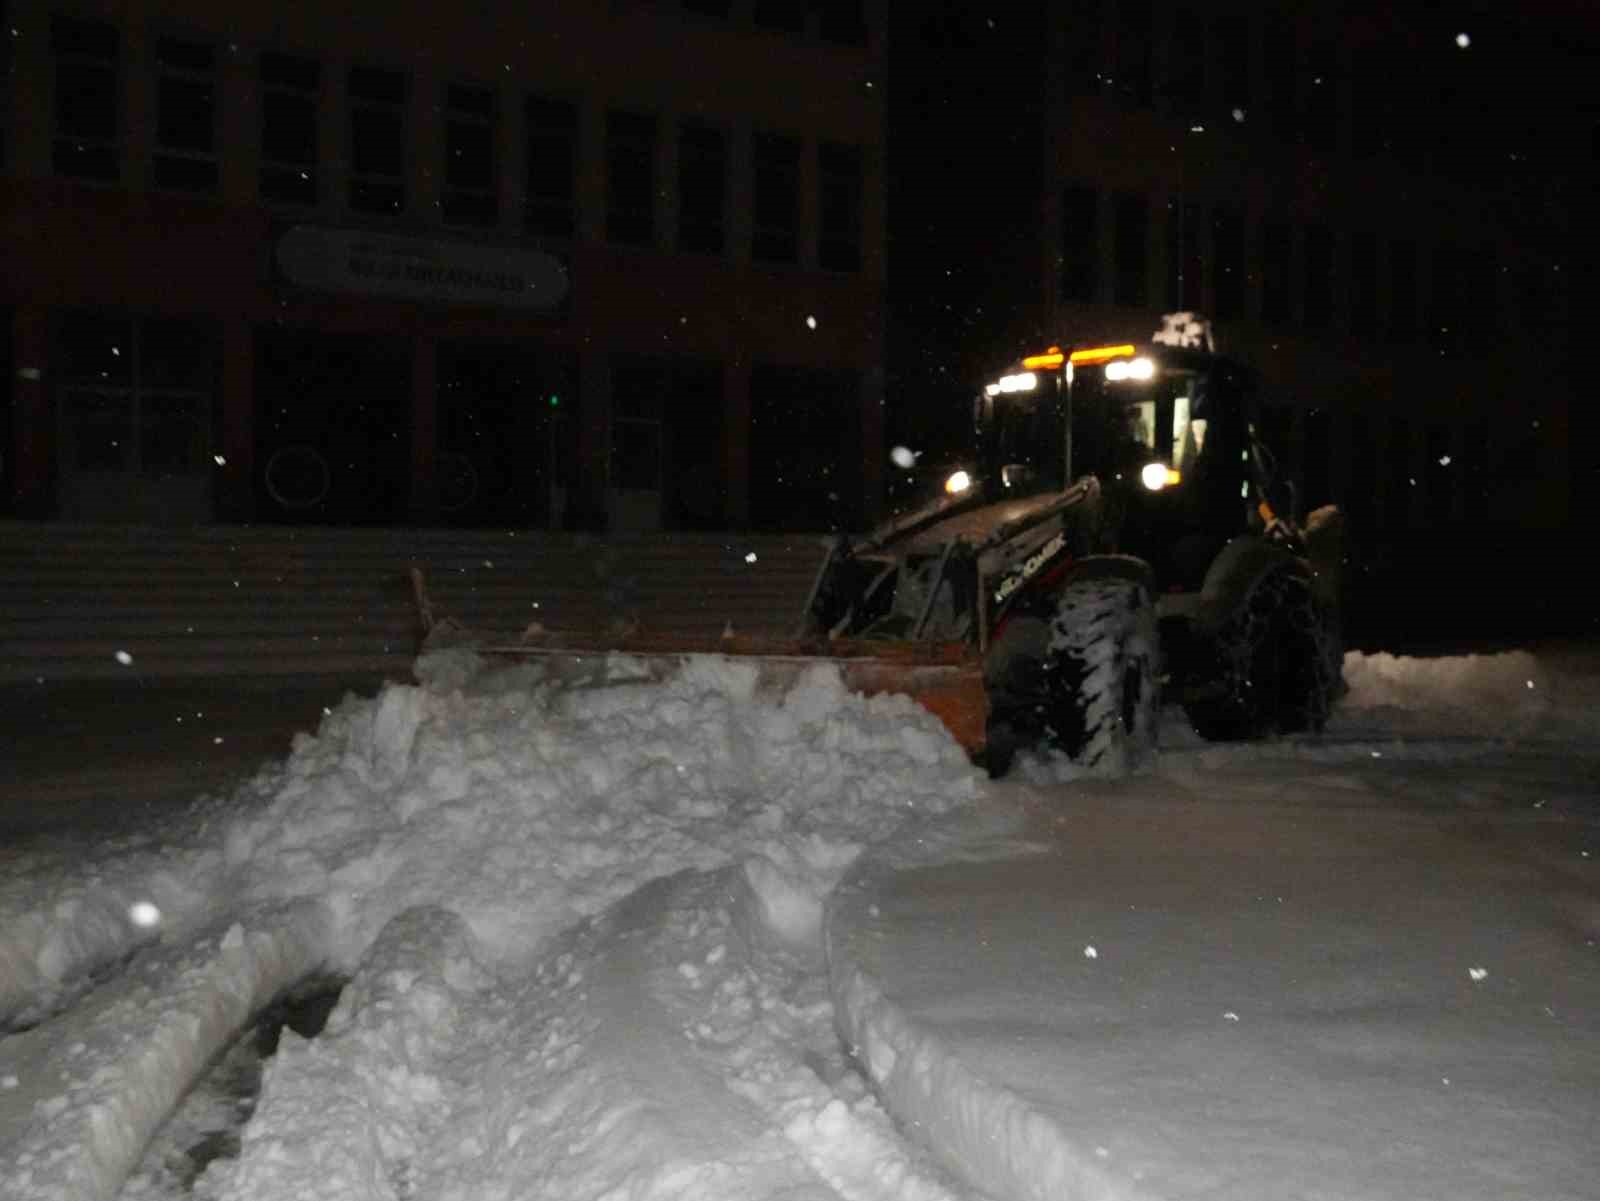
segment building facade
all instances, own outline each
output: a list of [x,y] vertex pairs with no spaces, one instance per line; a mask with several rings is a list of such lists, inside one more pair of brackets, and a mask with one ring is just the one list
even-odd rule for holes
[[1572,282],[1578,221],[1562,162],[1589,150],[1569,92],[1573,68],[1531,38],[1558,41],[1552,25],[1523,13],[1497,21],[1447,14],[1416,24],[1380,5],[1334,4],[1312,9],[1231,3],[1201,5],[1148,0],[1055,0],[1046,23],[1041,230],[1031,329],[1057,340],[1124,339],[1159,327],[1161,312],[1195,309],[1213,318],[1221,348],[1261,370],[1269,435],[1291,458],[1306,507],[1337,500],[1365,544],[1400,544],[1430,530],[1561,527],[1571,513]]
[[0,473],[0,503],[13,515],[87,521],[401,523],[595,529],[818,529],[865,520],[881,487],[884,257],[883,13],[871,1],[663,0],[534,8],[515,4],[278,6],[169,0],[4,0],[0,100]]

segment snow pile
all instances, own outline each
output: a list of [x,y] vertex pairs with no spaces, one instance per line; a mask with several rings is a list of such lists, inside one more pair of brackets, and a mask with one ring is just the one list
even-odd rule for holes
[[605,687],[559,687],[536,665],[463,676],[461,651],[440,663],[421,661],[422,687],[389,685],[374,702],[348,702],[326,719],[318,736],[299,738],[274,795],[229,830],[224,854],[246,904],[321,897],[342,917],[338,961],[352,967],[392,917],[413,905],[440,905],[460,915],[495,964],[515,963],[538,951],[546,938],[652,880],[688,867],[707,869],[756,856],[809,901],[781,900],[785,920],[824,897],[864,845],[884,837],[910,816],[942,813],[975,797],[979,778],[937,720],[904,697],[850,695],[833,665],[809,665],[784,693],[765,694],[754,663],[698,656],[660,684],[644,679],[634,660],[615,658]]
[[1571,655],[1556,656],[1520,650],[1490,654],[1427,658],[1353,652],[1345,656],[1344,675],[1349,691],[1335,712],[1334,730],[1380,721],[1394,733],[1442,733],[1501,739],[1600,740],[1600,678],[1586,659]]

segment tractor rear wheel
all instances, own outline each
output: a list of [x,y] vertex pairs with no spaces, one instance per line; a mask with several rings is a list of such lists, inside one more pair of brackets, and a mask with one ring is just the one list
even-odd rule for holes
[[1247,586],[1210,642],[1211,677],[1185,701],[1185,710],[1196,731],[1207,740],[1240,740],[1322,728],[1339,685],[1338,631],[1305,577],[1285,566],[1263,572]]

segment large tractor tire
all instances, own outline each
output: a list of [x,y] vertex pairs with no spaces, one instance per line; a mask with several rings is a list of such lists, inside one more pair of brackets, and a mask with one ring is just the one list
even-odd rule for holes
[[1045,670],[1053,700],[1044,718],[1047,740],[1079,764],[1108,774],[1123,774],[1153,758],[1159,710],[1159,640],[1154,609],[1143,585],[1117,577],[1072,582],[1062,591],[1051,627]]
[[1329,607],[1317,595],[1310,580],[1286,563],[1263,570],[1243,589],[1209,641],[1210,678],[1185,699],[1185,710],[1196,731],[1207,740],[1228,741],[1322,729],[1341,684],[1338,626]]

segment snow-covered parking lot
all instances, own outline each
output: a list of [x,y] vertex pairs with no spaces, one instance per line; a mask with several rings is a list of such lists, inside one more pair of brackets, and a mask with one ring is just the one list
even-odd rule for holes
[[[746,665],[697,659],[668,682],[571,691],[544,680],[539,667],[489,668],[466,651],[419,660],[417,684],[348,698],[239,789],[164,812],[157,825],[83,846],[59,839],[7,850],[0,884],[0,1197],[23,1198],[912,1198],[1207,1195],[1582,1197],[1600,1096],[1600,672],[1579,648],[1422,660],[1353,654],[1334,727],[1321,739],[1229,748],[1199,744],[1171,713],[1158,767],[1128,781],[1085,781],[1055,762],[1025,761],[1010,780],[986,781],[932,718],[903,698],[848,695],[821,666],[780,695],[765,695]],[[1324,945],[1299,985],[1316,993],[1295,1018],[1300,1036],[1365,1055],[1328,1056],[1296,1080],[1359,1108],[1406,1150],[1374,1177],[1339,1173],[1372,1149],[1314,1137],[1317,1098],[1221,1072],[1227,1052],[1212,1037],[1184,1045],[1198,1058],[1189,1077],[1220,1090],[1204,1119],[1177,1103],[1130,1104],[1147,1081],[1177,1070],[1138,1038],[1140,1012],[1170,1019],[1189,996],[1243,995],[1258,1015],[1283,1002],[1266,958],[1241,953],[1224,963],[1193,954],[1197,931],[1183,923],[1101,922],[1100,946],[1071,927],[1072,912],[1138,890],[1142,849],[1162,836],[1151,814],[1175,805],[1206,828],[1257,829],[1263,846],[1303,839],[1308,819],[1333,815],[1371,853],[1344,860],[1354,894],[1416,899],[1393,875],[1424,828],[1431,880],[1448,880],[1458,834],[1463,873],[1499,864],[1466,938],[1460,909],[1423,904],[1387,908],[1391,931],[1352,927],[1349,905],[1297,906],[1289,960]],[[1065,914],[1038,874],[991,865],[984,895],[1015,888],[1009,937],[1038,911],[1040,956],[993,959],[976,982],[954,935],[973,910],[952,900],[951,932],[874,927],[908,873],[983,872],[985,865],[1061,863],[1064,872],[1089,830],[1123,868]],[[1002,1043],[1002,1023],[1048,1031],[1075,1004],[1116,1022],[1118,1039],[1083,1049],[1106,1103],[1090,1119],[1061,1101],[1063,1042],[1093,1027],[1056,1026],[1038,1086],[917,1024],[873,972],[907,969],[956,979],[959,1023],[976,1027],[975,1047]],[[1407,1089],[1362,1087],[1374,1060],[1459,1063],[1478,1104],[1464,1120],[1432,1121]],[[337,1003],[319,1035],[284,1030],[263,1066],[255,1039],[235,1041],[250,1015],[285,992],[318,990]],[[1141,990],[1136,1005],[1127,992],[1057,972],[1055,993],[1039,993],[1049,964],[1111,968],[1118,931],[1139,943]],[[1149,859],[1151,904],[1177,905],[1164,844]],[[1429,1140],[1480,1135],[1500,1152],[1461,1170],[1459,1147]],[[921,1097],[883,1053],[916,1050]],[[1505,1022],[1507,1054],[1485,1059],[1484,1021]],[[1228,945],[1225,907],[1206,913],[1211,947]],[[1417,973],[1452,972],[1443,1002]],[[1242,1000],[1218,1020],[1242,1030],[1252,1011]],[[1223,1146],[1222,1163],[1184,1148]]]

